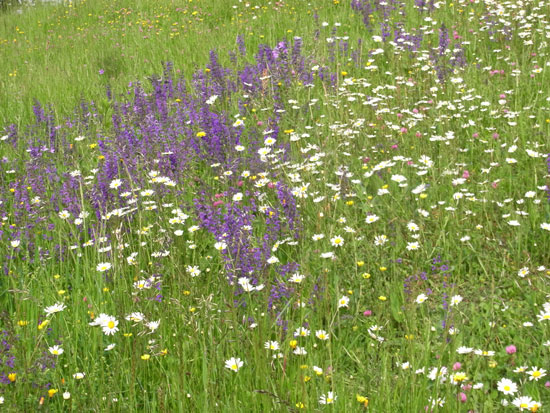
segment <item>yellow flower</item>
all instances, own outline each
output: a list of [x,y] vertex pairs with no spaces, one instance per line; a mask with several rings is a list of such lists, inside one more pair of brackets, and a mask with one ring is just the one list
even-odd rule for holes
[[363,273],[362,276],[364,279],[369,279],[371,276],[371,274],[369,273]]
[[305,376],[304,378],[304,382],[307,382],[311,380],[311,377],[309,376]]
[[306,407],[302,402],[298,402],[297,404],[296,402],[296,407],[300,409],[304,409]]
[[384,296],[379,296],[378,299],[382,301],[386,301],[388,299]]
[[8,375],[8,379],[11,381],[9,382],[14,382],[16,379],[16,373],[11,373],[9,374]]
[[456,372],[452,377],[452,381],[456,383],[459,383],[463,381],[468,379],[468,378],[464,372]]
[[368,398],[365,397],[358,394],[356,396],[356,400],[360,403],[366,408],[367,407],[369,402]]
[[49,389],[48,392],[48,394],[50,398],[54,396],[58,391],[58,389]]
[[149,354],[145,354],[141,356],[141,359],[144,360],[148,360],[150,359],[150,355]]
[[365,264],[364,261],[357,261],[357,266],[361,267],[362,266]]
[[298,343],[297,340],[292,340],[289,342],[289,346],[293,349],[297,346]]
[[203,131],[198,132],[196,135],[198,137],[202,137],[206,136],[206,133]]
[[45,326],[49,324],[49,320],[45,320],[39,324],[38,327],[39,330],[43,329]]
[[18,325],[22,327],[23,326],[25,326],[29,324],[29,321],[25,320],[19,320],[18,323]]

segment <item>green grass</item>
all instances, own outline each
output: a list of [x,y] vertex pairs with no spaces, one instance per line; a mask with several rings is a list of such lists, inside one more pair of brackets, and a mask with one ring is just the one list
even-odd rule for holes
[[[518,410],[511,402],[521,394],[541,403],[544,412],[550,399],[546,378],[515,371],[519,366],[548,368],[548,322],[536,320],[550,292],[550,239],[541,225],[550,222],[550,207],[545,190],[550,175],[545,162],[550,134],[547,52],[544,39],[549,13],[543,6],[526,11],[535,17],[528,32],[517,10],[505,4],[505,21],[511,20],[509,40],[498,22],[492,30],[481,30],[480,18],[495,6],[478,2],[443,3],[432,14],[420,13],[407,1],[403,31],[426,34],[418,52],[401,51],[372,37],[380,35],[380,14],[373,12],[371,33],[347,2],[217,2],[190,0],[184,3],[116,0],[45,5],[0,14],[0,127],[15,124],[22,130],[34,123],[33,101],[50,104],[60,126],[82,101],[94,101],[99,115],[86,128],[63,126],[60,133],[72,146],[59,143],[59,152],[43,155],[57,166],[60,182],[46,182],[48,195],[55,193],[76,168],[84,177],[105,166],[98,134],[112,138],[114,106],[106,96],[107,85],[120,103],[132,89],[128,84],[162,74],[164,62],[173,62],[175,72],[190,80],[194,71],[208,65],[210,49],[217,49],[222,64],[237,68],[252,60],[259,46],[301,36],[310,65],[327,66],[337,76],[335,88],[315,77],[313,88],[295,79],[251,98],[246,107],[246,129],[259,122],[267,126],[275,93],[285,105],[279,140],[290,145],[289,164],[266,163],[266,173],[293,188],[308,184],[307,197],[296,198],[303,228],[297,241],[282,230],[275,256],[281,261],[265,268],[264,289],[236,296],[236,285],[228,283],[224,258],[214,246],[216,239],[206,229],[188,230],[200,222],[195,214],[179,225],[169,222],[175,208],[195,202],[199,179],[216,195],[235,189],[223,172],[200,160],[183,174],[187,184],[152,196],[154,211],[140,203],[135,218],[85,219],[84,230],[60,216],[44,196],[36,215],[45,219],[33,229],[35,246],[50,251],[50,257],[34,264],[13,191],[19,178],[27,176],[27,142],[0,143],[2,235],[0,249],[5,271],[0,284],[0,330],[12,348],[0,357],[15,356],[15,367],[1,365],[0,411],[187,411],[206,412],[325,411],[427,412],[433,400],[444,399],[440,412],[497,412]],[[467,66],[456,67],[441,84],[429,54],[438,53],[440,23],[462,38]],[[280,278],[279,265],[296,262],[304,279],[287,298],[267,307],[271,291]],[[275,189],[255,186],[261,176],[242,178],[243,202],[279,206]],[[117,317],[119,331],[111,336],[88,324],[102,313]],[[137,310],[160,325],[155,330],[123,318]],[[228,52],[237,52],[236,36],[243,34],[248,54],[232,64]],[[260,213],[251,230],[258,243],[270,225]],[[504,395],[497,383],[505,377],[516,382],[519,390],[515,395]],[[158,288],[138,289],[134,283],[160,273]],[[215,103],[232,117],[238,113],[237,99]],[[45,308],[59,301],[67,306],[63,311],[46,317]],[[245,363],[236,373],[224,366],[232,356]],[[429,379],[430,371],[447,368],[446,381]],[[332,405],[319,403],[330,391],[338,397]],[[143,159],[143,177],[155,164],[153,159]],[[338,53],[339,40],[348,40],[350,52]],[[455,371],[465,372],[464,382],[451,383]],[[48,349],[58,343],[64,353],[53,357]],[[280,351],[265,349],[266,341],[278,341]],[[299,327],[308,328],[308,336],[293,337]],[[462,346],[478,350],[480,354],[456,352]],[[328,341],[314,337],[317,330],[327,331]],[[448,308],[452,296],[461,296],[463,301]],[[201,274],[193,278],[187,267],[199,267]],[[126,182],[134,178],[127,170],[118,177]],[[111,263],[109,272],[98,271],[98,264]],[[383,234],[388,242],[376,246],[375,239]],[[63,260],[56,255],[56,246],[64,246]],[[338,247],[331,241],[339,235],[345,241]],[[505,347],[514,344],[518,352],[509,355]],[[107,235],[110,241],[84,244]],[[428,294],[426,302],[416,302],[420,294]],[[331,44],[336,44],[337,54],[331,59]],[[338,305],[343,296],[350,299],[346,306]],[[23,245],[14,247],[9,242],[20,239]],[[37,170],[23,184],[45,171]],[[137,252],[134,264],[126,258]]]

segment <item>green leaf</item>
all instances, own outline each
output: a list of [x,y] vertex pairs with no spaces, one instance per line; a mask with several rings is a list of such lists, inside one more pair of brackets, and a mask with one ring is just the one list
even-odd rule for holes
[[404,301],[403,292],[400,284],[394,284],[390,292],[390,306],[391,314],[393,318],[396,322],[401,323],[404,321],[404,314],[403,309]]

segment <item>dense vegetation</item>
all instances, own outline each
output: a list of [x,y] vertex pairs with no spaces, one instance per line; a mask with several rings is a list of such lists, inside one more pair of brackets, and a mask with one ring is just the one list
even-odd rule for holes
[[0,216],[0,411],[281,411],[466,412],[543,411],[550,398],[549,359],[550,181],[549,3],[542,1],[325,1],[156,1],[101,0],[7,7],[0,15]]

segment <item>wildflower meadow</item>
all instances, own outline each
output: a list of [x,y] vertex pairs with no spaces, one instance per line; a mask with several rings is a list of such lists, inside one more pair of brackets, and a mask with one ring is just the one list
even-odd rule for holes
[[0,412],[363,412],[543,412],[550,409],[550,4],[546,0],[80,0],[40,3],[0,2]]

